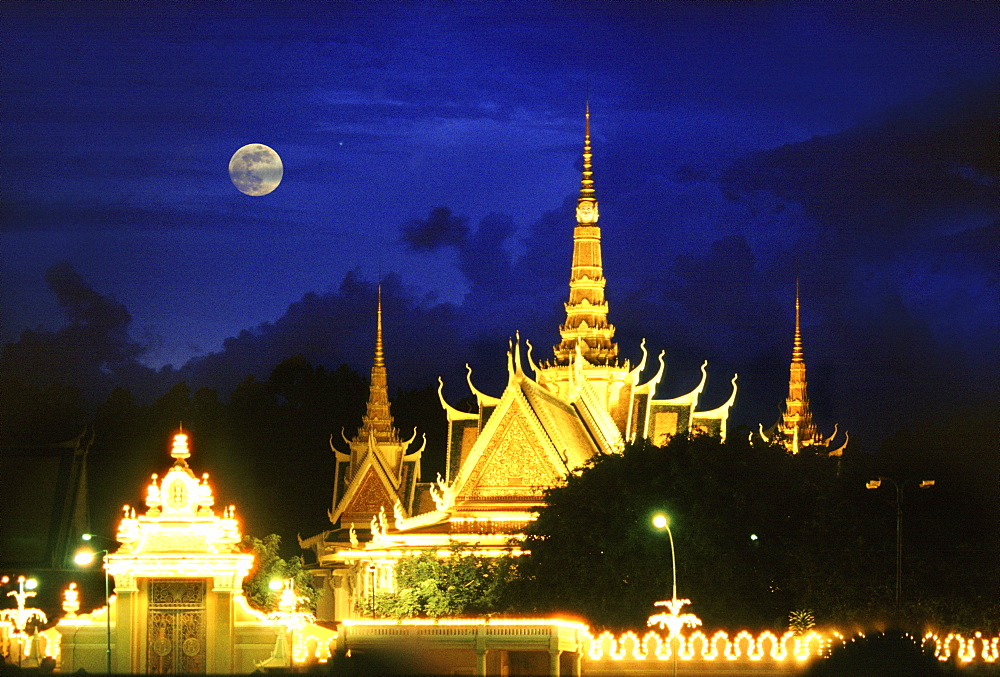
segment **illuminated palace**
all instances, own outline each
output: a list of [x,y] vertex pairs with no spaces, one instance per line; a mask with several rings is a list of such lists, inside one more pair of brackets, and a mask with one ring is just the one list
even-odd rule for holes
[[845,439],[842,445],[834,446],[833,442],[839,430],[836,424],[831,435],[823,436],[818,430],[814,422],[807,391],[806,369],[801,332],[799,284],[796,280],[795,311],[795,325],[789,383],[789,391],[782,414],[778,421],[767,430],[759,425],[759,435],[765,442],[774,442],[782,444],[790,454],[795,454],[804,449],[827,453],[832,456],[841,456],[849,441],[849,435],[845,432]]
[[543,503],[543,490],[561,483],[596,454],[621,453],[626,441],[642,437],[662,442],[671,435],[698,432],[726,437],[728,415],[736,394],[736,377],[732,377],[732,396],[717,409],[697,410],[707,377],[706,363],[702,365],[700,383],[691,392],[671,399],[655,399],[656,389],[664,373],[664,353],[659,354],[657,371],[645,381],[640,376],[648,361],[644,343],[639,365],[620,360],[605,292],[598,204],[594,186],[588,109],[584,138],[582,184],[577,203],[566,317],[552,360],[534,362],[530,341],[523,350],[519,336],[507,351],[508,383],[499,398],[476,390],[469,367],[467,381],[479,407],[470,414],[450,406],[438,390],[448,423],[446,477],[421,483],[420,462],[423,446],[415,436],[404,442],[394,424],[388,400],[379,303],[370,392],[364,423],[352,439],[344,439],[347,451],[335,449],[336,467],[330,530],[299,542],[316,555],[316,575],[324,579],[325,599],[321,599],[318,618],[336,621],[367,614],[374,590],[393,590],[394,563],[402,556],[429,549],[445,555],[453,545],[464,545],[486,556],[519,551],[510,544],[533,517],[532,510]]

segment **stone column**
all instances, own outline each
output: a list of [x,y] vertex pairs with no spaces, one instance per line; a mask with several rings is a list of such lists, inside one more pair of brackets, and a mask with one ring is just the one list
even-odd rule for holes
[[549,649],[549,673],[550,677],[559,677],[560,673],[560,656],[562,652],[556,649]]
[[[213,598],[214,613],[207,618],[207,624],[213,631],[214,636],[211,649],[208,653],[206,664],[206,671],[217,674],[229,674],[233,672],[233,663],[236,639],[234,631],[233,604],[233,591],[226,589],[216,589],[209,593]],[[205,642],[208,644],[208,635]]]
[[[119,574],[114,577],[113,601],[108,607],[111,623],[111,647],[112,671],[121,674],[145,672],[145,666],[142,661],[144,655],[146,635],[145,606],[140,604],[138,582],[134,576],[127,574]],[[102,666],[105,662],[106,646],[106,628],[101,628],[101,648]]]

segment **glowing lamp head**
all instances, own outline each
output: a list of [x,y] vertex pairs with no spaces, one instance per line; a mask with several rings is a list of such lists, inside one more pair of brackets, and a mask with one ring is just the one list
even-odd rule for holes
[[875,479],[876,480],[871,480],[866,483],[866,489],[878,489],[881,484],[881,480]]
[[920,482],[919,487],[922,488],[928,488],[934,486],[935,482],[935,480],[925,480]]
[[93,539],[93,535],[89,533],[85,533],[81,535],[81,540],[85,541],[89,541]]
[[662,513],[656,513],[652,518],[652,526],[657,529],[661,530],[665,529],[669,527],[669,518],[666,514]]
[[94,561],[95,557],[95,553],[91,551],[85,550],[77,553],[74,557],[74,562],[78,565],[84,566],[90,564]]
[[272,579],[268,585],[271,591],[277,591],[281,590],[284,586],[284,582],[280,579]]
[[37,579],[31,578],[24,581],[24,585],[25,589],[29,590],[33,590],[37,588]]

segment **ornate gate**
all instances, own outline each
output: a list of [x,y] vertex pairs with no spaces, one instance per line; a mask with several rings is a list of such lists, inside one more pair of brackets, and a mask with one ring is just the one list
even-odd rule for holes
[[147,672],[151,674],[188,674],[205,672],[205,581],[201,579],[154,579],[149,582],[149,598],[147,630]]

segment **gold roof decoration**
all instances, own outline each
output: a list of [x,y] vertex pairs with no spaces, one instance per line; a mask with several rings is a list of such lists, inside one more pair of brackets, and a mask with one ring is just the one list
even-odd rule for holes
[[178,433],[174,436],[171,451],[171,456],[178,461],[182,461],[186,462],[186,459],[190,457],[190,451],[188,445],[188,437],[181,428]]
[[790,364],[788,395],[780,418],[768,431],[759,425],[759,436],[768,442],[781,442],[789,453],[796,454],[804,448],[825,449],[831,456],[841,456],[850,436],[845,433],[845,442],[835,449],[831,444],[838,433],[838,427],[834,426],[834,432],[828,437],[821,434],[814,421],[809,399],[801,326],[799,279],[796,279],[795,298],[795,319],[792,352],[792,358]]
[[371,371],[370,392],[362,425],[358,430],[352,442],[356,444],[367,442],[369,437],[374,437],[376,443],[398,444],[401,440],[391,413],[388,395],[387,378],[382,328],[381,284],[377,291],[377,311],[376,338],[373,365]]
[[349,440],[342,430],[340,435],[349,448],[346,453],[333,446],[332,435],[330,444],[335,456],[335,479],[332,509],[327,512],[331,523],[338,524],[342,517],[346,520],[342,526],[352,522],[365,523],[378,514],[380,508],[399,502],[403,515],[408,517],[413,507],[416,484],[420,478],[420,458],[427,441],[425,435],[420,445],[415,444],[418,434],[416,427],[409,439],[403,439],[395,425],[391,412],[387,384],[387,372],[383,339],[381,288],[379,284],[377,294],[375,347],[366,413],[356,434]]
[[160,556],[166,553],[211,554],[236,553],[241,537],[234,506],[228,506],[217,515],[214,509],[215,499],[208,473],[197,476],[187,464],[191,454],[188,444],[189,436],[180,430],[173,438],[170,453],[175,462],[160,479],[159,474],[153,473],[145,495],[146,514],[137,514],[136,509],[127,505],[123,507],[124,514],[118,529],[117,540],[123,544],[114,556]]
[[585,132],[581,189],[576,210],[577,225],[574,229],[569,299],[565,305],[566,321],[560,328],[562,342],[554,348],[556,365],[571,365],[578,345],[588,364],[606,366],[617,365],[618,347],[613,341],[615,329],[608,321],[608,304],[605,297],[605,280],[603,271],[598,204],[594,188],[590,130],[589,102],[585,116]]

